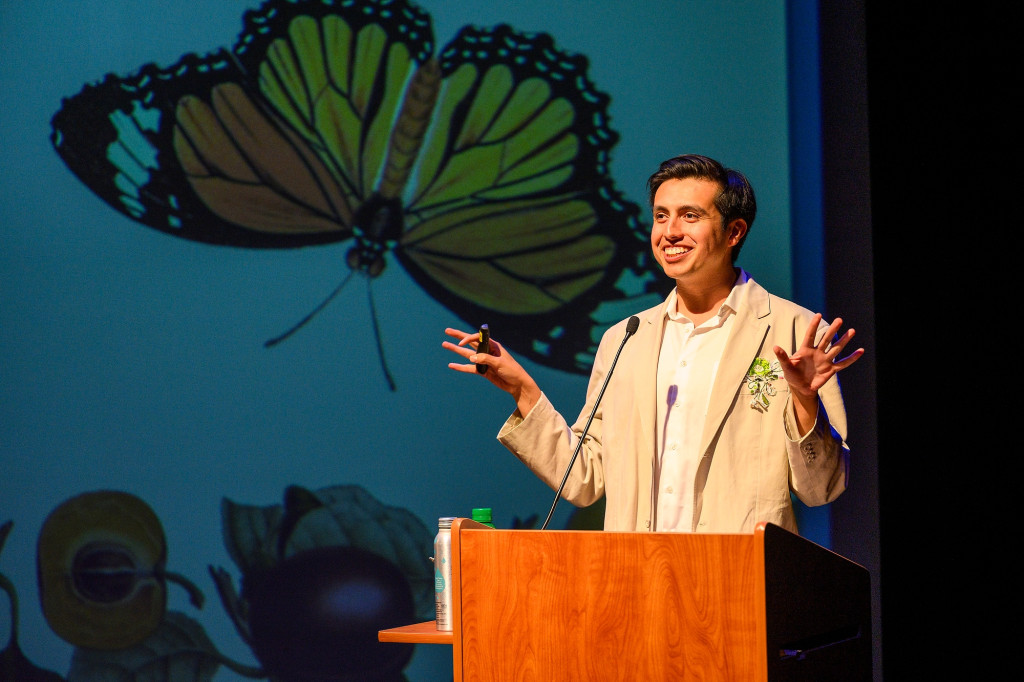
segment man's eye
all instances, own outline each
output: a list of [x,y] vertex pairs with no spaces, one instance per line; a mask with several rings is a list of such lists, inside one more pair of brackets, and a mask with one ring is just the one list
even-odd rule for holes
[[694,212],[688,212],[683,215],[684,220],[688,222],[695,222],[699,220],[700,216]]

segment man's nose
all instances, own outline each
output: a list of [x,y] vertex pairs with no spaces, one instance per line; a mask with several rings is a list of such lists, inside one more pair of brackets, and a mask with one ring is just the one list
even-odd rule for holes
[[666,235],[673,238],[678,238],[684,236],[684,221],[679,216],[669,219],[666,230]]

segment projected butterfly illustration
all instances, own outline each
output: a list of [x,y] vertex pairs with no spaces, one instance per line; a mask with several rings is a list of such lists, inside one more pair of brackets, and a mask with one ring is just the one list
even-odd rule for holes
[[[150,63],[126,78],[111,74],[64,101],[52,120],[52,145],[73,173],[106,203],[137,222],[177,237],[215,245],[249,248],[292,248],[349,242],[342,282],[315,310],[266,345],[275,345],[304,325],[357,274],[369,282],[382,275],[393,258],[424,291],[471,326],[487,321],[508,348],[546,366],[587,374],[603,329],[657,299],[645,228],[640,223],[638,206],[622,197],[609,175],[610,151],[619,139],[607,120],[608,97],[589,81],[587,57],[561,51],[548,34],[523,34],[504,24],[489,28],[466,26],[435,56],[431,17],[418,6],[400,0],[324,1],[272,0],[245,14],[237,44],[201,56],[190,52],[166,69]],[[371,288],[369,297],[384,373],[394,390],[384,359]]]

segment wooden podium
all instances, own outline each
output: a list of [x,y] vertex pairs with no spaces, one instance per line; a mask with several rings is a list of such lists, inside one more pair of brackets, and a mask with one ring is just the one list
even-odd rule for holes
[[455,682],[712,680],[765,682],[783,680],[871,681],[872,674],[870,599],[870,580],[866,569],[818,545],[771,524],[760,524],[753,534],[693,534],[580,531],[496,530],[461,517],[452,527],[453,632],[437,632],[434,621],[379,631],[379,641],[452,645]]

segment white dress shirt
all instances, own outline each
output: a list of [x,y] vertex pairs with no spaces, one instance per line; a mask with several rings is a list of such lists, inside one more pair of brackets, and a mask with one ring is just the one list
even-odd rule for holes
[[670,293],[665,304],[666,323],[659,357],[657,389],[657,449],[652,490],[652,507],[655,511],[654,530],[688,532],[692,530],[695,495],[695,476],[701,456],[699,449],[711,391],[736,310],[737,292],[747,281],[746,273],[741,271],[740,277],[715,315],[697,327],[684,315],[677,311],[675,290]]

